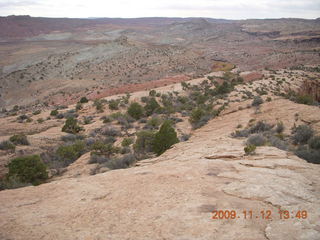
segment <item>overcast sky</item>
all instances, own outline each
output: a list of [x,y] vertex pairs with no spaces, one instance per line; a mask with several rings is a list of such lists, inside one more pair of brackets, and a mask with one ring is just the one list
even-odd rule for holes
[[161,17],[203,17],[233,19],[264,18],[279,18],[283,17],[300,18],[316,18],[320,17],[320,0],[132,0],[134,1],[126,0],[0,0],[0,16],[15,15],[25,15],[49,17],[75,17],[79,18],[94,17],[152,17],[156,16]]

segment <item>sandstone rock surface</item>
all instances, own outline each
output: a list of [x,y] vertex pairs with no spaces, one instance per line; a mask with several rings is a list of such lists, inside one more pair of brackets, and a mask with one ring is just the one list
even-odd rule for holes
[[[320,166],[311,164],[291,154],[272,147],[259,147],[255,156],[245,156],[243,150],[243,140],[229,138],[230,134],[238,124],[246,125],[254,113],[251,108],[223,115],[211,121],[204,127],[196,131],[188,141],[177,144],[160,157],[139,162],[139,166],[127,169],[110,171],[97,175],[63,179],[38,186],[0,192],[0,239],[29,240],[42,239],[46,240],[69,239],[93,240],[116,239],[227,239],[248,240],[267,239],[271,240],[290,239],[320,240],[320,185],[319,181]],[[260,118],[276,117],[286,113],[283,119],[285,123],[297,111],[311,111],[312,107],[296,105],[284,100],[272,104],[282,104],[282,110],[272,108],[272,105],[263,106]],[[235,210],[240,218],[232,219],[212,219],[213,210]],[[309,212],[306,219],[295,218],[293,214],[301,210]],[[288,210],[291,215],[289,219],[279,219],[279,210]],[[272,219],[262,219],[260,212],[270,210]],[[253,212],[253,219],[243,219],[243,210]]]

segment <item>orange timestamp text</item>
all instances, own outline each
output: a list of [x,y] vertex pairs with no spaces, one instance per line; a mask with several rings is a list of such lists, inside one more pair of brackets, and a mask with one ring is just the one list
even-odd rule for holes
[[246,220],[255,219],[262,219],[267,220],[278,219],[282,220],[293,219],[307,219],[309,213],[305,210],[292,211],[284,210],[280,210],[276,212],[275,212],[271,210],[263,210],[259,211],[247,210],[240,211],[232,210],[214,210],[213,212],[212,210],[212,215],[211,219],[215,220],[230,219],[248,219]]

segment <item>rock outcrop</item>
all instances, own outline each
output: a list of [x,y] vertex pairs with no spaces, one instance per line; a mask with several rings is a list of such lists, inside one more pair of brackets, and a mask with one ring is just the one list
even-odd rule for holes
[[[289,239],[320,240],[320,186],[319,182],[320,166],[311,164],[287,152],[271,147],[259,147],[256,155],[245,156],[243,150],[243,140],[230,138],[230,134],[238,124],[246,125],[254,114],[254,110],[246,109],[225,115],[213,120],[206,126],[196,131],[188,141],[177,144],[158,158],[141,161],[138,167],[112,171],[92,176],[64,179],[38,186],[0,192],[0,239],[46,239],[193,239],[229,239],[245,240],[267,239],[272,240]],[[285,124],[298,110],[309,112],[314,111],[313,107],[294,104],[284,99],[262,107],[262,112],[258,117],[282,117]],[[212,219],[214,210],[234,210],[237,214],[236,219]],[[290,219],[280,219],[279,211],[289,211]],[[261,211],[270,211],[270,219],[263,219]],[[295,216],[300,211],[307,211],[306,219]],[[243,211],[252,212],[252,218],[244,219]],[[273,107],[279,104],[283,107],[279,110]]]

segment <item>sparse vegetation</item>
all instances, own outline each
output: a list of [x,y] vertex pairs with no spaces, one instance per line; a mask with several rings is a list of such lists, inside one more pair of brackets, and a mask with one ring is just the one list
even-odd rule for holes
[[293,137],[293,142],[296,144],[306,144],[313,135],[314,133],[311,127],[307,125],[301,125],[294,129],[293,130],[293,134],[292,139]]
[[28,145],[30,144],[26,136],[27,135],[22,134],[19,134],[11,136],[9,140],[11,140],[9,141],[16,145]]
[[244,150],[246,155],[251,155],[255,153],[256,147],[255,145],[248,145],[244,147]]
[[14,151],[16,147],[12,142],[8,141],[4,141],[0,142],[0,150],[9,150]]

